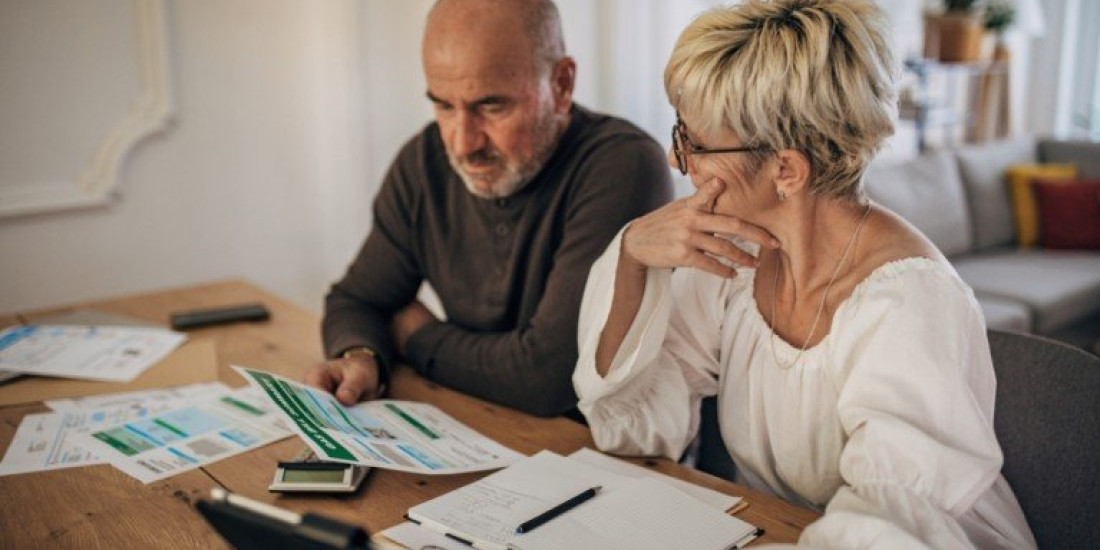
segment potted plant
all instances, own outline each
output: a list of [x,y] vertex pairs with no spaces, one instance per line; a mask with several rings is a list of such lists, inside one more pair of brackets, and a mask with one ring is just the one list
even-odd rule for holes
[[978,0],[944,0],[944,10],[941,14],[926,15],[925,20],[925,56],[949,63],[971,62],[979,59],[984,31],[984,21],[978,10],[979,4]]
[[1016,20],[1016,7],[1007,0],[991,0],[986,7],[984,15],[984,27],[987,32],[984,41],[982,59],[1000,60],[1000,58],[1007,58],[1007,51],[1004,40],[1004,33]]
[[1014,23],[1016,16],[1016,10],[1013,4],[1005,0],[996,0],[989,3],[986,8],[984,18],[984,23],[985,29],[998,37],[998,40],[1002,39],[1004,31]]

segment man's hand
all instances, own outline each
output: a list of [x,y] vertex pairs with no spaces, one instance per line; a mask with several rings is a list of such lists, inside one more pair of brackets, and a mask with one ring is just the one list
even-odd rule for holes
[[305,384],[333,393],[342,404],[350,406],[362,400],[367,400],[379,397],[383,390],[379,383],[379,365],[374,357],[366,353],[358,353],[343,358],[331,360],[315,365],[305,376]]
[[436,317],[418,300],[414,300],[393,316],[392,329],[394,340],[400,354],[405,358],[407,341],[412,335],[426,324],[437,321]]
[[694,267],[725,278],[733,277],[736,273],[734,268],[718,259],[740,266],[756,266],[756,259],[720,235],[729,235],[755,242],[765,247],[774,248],[780,243],[766,230],[735,217],[713,213],[715,204],[726,186],[719,180],[714,179],[701,186],[694,195],[673,202],[634,221],[623,235],[623,261],[640,270],[647,268]]

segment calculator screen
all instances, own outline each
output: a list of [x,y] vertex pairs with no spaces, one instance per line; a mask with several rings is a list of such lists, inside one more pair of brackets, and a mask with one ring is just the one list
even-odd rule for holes
[[344,478],[344,470],[302,470],[284,469],[283,478],[283,482],[322,483],[342,483]]

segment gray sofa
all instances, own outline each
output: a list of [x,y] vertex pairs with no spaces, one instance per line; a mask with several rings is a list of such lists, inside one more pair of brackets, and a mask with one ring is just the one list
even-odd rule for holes
[[1100,251],[1058,251],[1039,248],[1021,249],[1015,243],[1015,230],[1010,201],[1003,174],[1010,165],[1019,163],[1056,162],[1076,165],[1081,178],[1100,178],[1100,143],[1041,140],[1026,138],[928,153],[905,163],[871,165],[865,178],[870,198],[894,210],[924,232],[950,260],[962,278],[974,289],[989,328],[1044,335],[1095,351],[1100,343]]

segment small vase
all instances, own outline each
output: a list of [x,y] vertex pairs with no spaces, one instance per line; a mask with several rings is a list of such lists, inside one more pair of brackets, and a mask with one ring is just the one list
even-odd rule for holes
[[984,62],[992,61],[994,55],[994,51],[1001,38],[995,34],[990,32],[985,32],[982,38],[979,59]]

